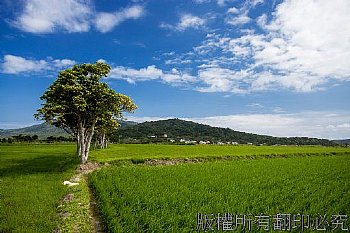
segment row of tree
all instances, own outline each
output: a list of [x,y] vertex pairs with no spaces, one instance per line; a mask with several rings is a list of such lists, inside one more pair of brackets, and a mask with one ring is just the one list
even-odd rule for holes
[[106,145],[106,134],[112,130],[116,129],[119,125],[117,120],[122,118],[122,112],[133,112],[137,107],[130,97],[116,92],[108,86],[106,82],[101,82],[101,78],[105,77],[109,74],[111,67],[103,62],[97,62],[94,64],[82,64],[73,66],[72,68],[61,71],[56,79],[41,97],[44,102],[35,117],[48,123],[61,128],[72,135],[76,139],[77,147],[77,154],[81,159],[81,163],[86,163],[88,157],[91,144],[94,134],[99,140],[99,146],[103,149]]
[[59,136],[57,137],[53,136],[49,136],[45,139],[39,139],[38,135],[24,135],[21,134],[6,138],[4,138],[0,139],[0,142],[4,143],[23,142],[27,143],[36,142],[70,142],[74,141],[74,139],[69,137]]

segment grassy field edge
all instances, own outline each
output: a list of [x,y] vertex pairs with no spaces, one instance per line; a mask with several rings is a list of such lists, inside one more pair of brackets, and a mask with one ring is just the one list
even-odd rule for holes
[[204,156],[182,157],[177,157],[173,158],[169,157],[148,158],[136,159],[131,158],[114,160],[106,162],[100,161],[97,159],[92,159],[92,161],[97,162],[102,165],[106,165],[121,166],[142,164],[145,165],[172,165],[184,163],[210,162],[215,161],[245,160],[262,159],[288,158],[297,157],[322,156],[350,155],[350,151],[343,152],[328,152],[318,153],[320,152],[314,153],[290,153],[282,154],[284,153],[278,154],[273,153],[271,154],[259,154],[253,155],[255,154],[245,155],[234,155],[212,156]]

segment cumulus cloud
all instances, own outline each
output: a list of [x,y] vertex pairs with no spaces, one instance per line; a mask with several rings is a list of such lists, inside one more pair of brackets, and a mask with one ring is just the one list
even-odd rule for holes
[[237,16],[231,16],[227,18],[226,17],[226,22],[227,24],[235,26],[240,25],[246,24],[250,22],[251,20],[251,18],[245,13],[243,14],[241,14]]
[[141,5],[136,5],[131,7],[123,9],[124,10],[113,12],[115,13],[108,13],[104,12],[96,14],[95,25],[96,27],[99,31],[104,33],[110,31],[116,26],[125,21],[129,19],[137,19],[144,15],[144,9]]
[[34,33],[51,33],[59,29],[62,29],[68,32],[87,32],[90,28],[90,23],[89,21],[92,11],[87,1],[77,0],[53,0],[49,1],[43,0],[27,0],[25,3],[24,10],[13,23],[18,28],[24,31]]
[[19,14],[17,18],[11,22],[12,25],[26,32],[35,33],[53,33],[59,31],[64,31],[69,33],[80,32],[86,32],[90,30],[92,25],[95,25],[96,29],[101,32],[106,32],[111,30],[116,26],[126,20],[132,19],[136,19],[142,16],[144,12],[143,6],[135,5],[112,13],[100,12],[95,12],[93,6],[89,0],[26,0],[24,3],[23,11]]
[[[348,112],[339,113],[321,112],[302,112],[289,114],[285,113],[267,114],[241,114],[221,116],[183,118],[184,120],[188,120],[217,127],[230,128],[234,130],[245,132],[282,137],[303,137],[301,136],[334,139],[341,139],[350,138],[350,113]],[[137,121],[138,122],[168,119],[174,117],[129,117],[129,120]]]
[[138,81],[146,81],[158,79],[163,75],[163,72],[159,69],[153,65],[145,68],[142,68],[138,70],[136,69],[120,66],[118,66],[112,69],[108,77],[110,78],[117,79],[121,79],[125,80],[130,83],[134,83]]
[[199,70],[198,75],[199,79],[203,82],[209,86],[207,87],[202,87],[198,88],[199,91],[204,92],[231,92],[235,93],[240,94],[246,93],[245,86],[248,81],[249,77],[249,73],[245,71],[237,71],[224,68],[214,67],[206,67]]
[[227,13],[232,14],[238,14],[239,12],[239,10],[237,8],[233,7],[229,8],[227,11]]
[[[200,91],[217,92],[250,93],[257,91],[264,91],[285,89],[300,92],[312,92],[322,90],[328,87],[330,82],[337,83],[344,81],[350,81],[350,2],[346,0],[339,0],[331,1],[323,0],[306,2],[301,0],[286,0],[279,4],[271,15],[264,14],[256,19],[256,23],[262,30],[257,31],[250,29],[240,30],[241,35],[232,37],[227,33],[220,34],[216,33],[208,34],[205,40],[199,45],[193,48],[192,55],[183,55],[171,60],[171,64],[175,64],[185,60],[191,60],[198,63],[198,76],[203,85],[196,89]],[[264,1],[248,1],[246,6],[239,9],[235,8],[228,8],[226,22],[235,25],[242,25],[251,19],[247,16],[248,8],[264,2]],[[246,14],[247,18],[240,18]]]
[[228,3],[235,1],[236,0],[218,0],[216,1],[219,6],[222,7],[223,7]]
[[34,73],[38,73],[46,71],[51,71],[70,66],[76,63],[75,62],[75,61],[68,59],[62,59],[62,60],[49,58],[45,60],[41,60],[27,59],[23,57],[12,55],[5,55],[3,59],[3,63],[1,65],[2,69],[2,73],[11,74],[30,73],[28,72]]
[[196,77],[189,75],[191,74],[183,73],[175,69],[168,72],[164,72],[160,69],[153,65],[152,65],[145,68],[137,69],[120,66],[113,68],[112,69],[108,77],[108,78],[125,80],[130,83],[134,83],[142,81],[160,80],[173,85],[178,85],[196,82]]
[[172,30],[183,31],[190,28],[199,29],[204,27],[206,23],[206,20],[202,18],[188,14],[183,14],[182,16],[181,14],[180,20],[176,25],[172,25],[164,23],[161,24],[160,27],[170,29]]

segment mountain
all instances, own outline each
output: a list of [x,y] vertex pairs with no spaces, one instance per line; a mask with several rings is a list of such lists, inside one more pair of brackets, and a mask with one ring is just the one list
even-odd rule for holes
[[193,122],[176,119],[171,119],[159,121],[146,122],[131,126],[127,126],[119,130],[117,134],[110,138],[115,141],[121,140],[125,142],[132,141],[146,142],[149,141],[166,141],[172,139],[178,141],[182,139],[187,140],[219,142],[236,142],[242,144],[250,143],[259,145],[262,144],[273,145],[277,144],[284,145],[319,145],[332,146],[337,144],[329,140],[303,137],[275,137],[242,132],[237,131],[227,128],[212,127],[208,125],[201,124]]
[[[332,146],[341,144],[350,144],[350,140],[344,140],[332,141],[324,139],[301,137],[275,137],[242,132],[237,131],[227,128],[212,127],[208,125],[201,124],[193,122],[176,119],[171,119],[167,120],[139,123],[128,121],[120,121],[121,126],[117,133],[111,136],[111,141],[119,141],[120,139],[124,142],[150,142],[148,141],[163,142],[171,139],[178,142],[182,139],[190,141],[230,142],[234,142],[242,144],[250,143],[260,145],[260,144],[273,145],[279,144],[282,145],[317,145]],[[24,135],[38,135],[39,139],[44,139],[50,136],[60,137],[59,136],[69,137],[69,135],[62,129],[44,123],[40,124],[18,129],[7,129],[9,130],[0,129],[0,138],[7,138],[21,134]]]
[[6,138],[22,134],[23,135],[31,135],[29,136],[38,135],[39,139],[43,139],[49,136],[54,136],[56,137],[61,136],[68,137],[69,135],[64,130],[48,124],[44,123],[40,124],[27,127],[16,129],[6,129],[8,130],[1,129],[0,132],[0,138]]
[[[0,138],[7,138],[18,135],[22,134],[23,135],[28,135],[32,136],[34,135],[38,135],[39,139],[44,139],[48,137],[49,136],[59,137],[60,136],[66,137],[70,137],[70,135],[62,129],[56,127],[45,123],[40,124],[27,127],[16,129],[0,129]],[[130,126],[138,124],[136,122],[128,121],[120,121],[119,123],[121,124],[121,128],[123,128],[130,125]]]

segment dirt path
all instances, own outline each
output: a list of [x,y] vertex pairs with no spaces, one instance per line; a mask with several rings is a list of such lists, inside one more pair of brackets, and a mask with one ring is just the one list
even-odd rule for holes
[[[92,191],[89,186],[89,204],[90,202],[89,209],[89,217],[90,221],[93,226],[94,230],[95,233],[101,233],[106,232],[105,227],[102,220],[96,201],[95,195],[93,191]],[[80,165],[79,170],[80,168],[80,173],[86,181],[88,183],[89,183],[88,178],[88,174],[92,172],[101,168],[102,166],[97,163],[89,162],[83,165]]]

